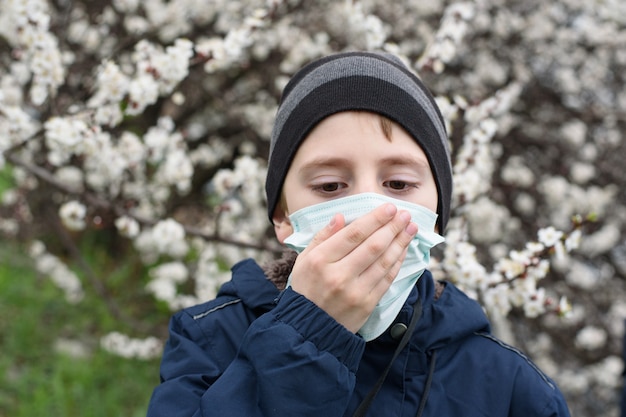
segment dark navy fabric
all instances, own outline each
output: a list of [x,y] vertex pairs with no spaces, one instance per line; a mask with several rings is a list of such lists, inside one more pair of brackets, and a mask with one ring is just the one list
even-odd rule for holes
[[[369,343],[347,330],[309,300],[290,289],[279,292],[253,260],[246,260],[234,266],[232,280],[223,286],[215,300],[184,310],[173,316],[161,366],[161,384],[155,388],[148,410],[148,417],[216,416],[267,417],[271,416],[328,417],[351,416],[389,362],[398,343],[388,331]],[[524,354],[492,337],[487,319],[479,305],[449,283],[438,300],[434,299],[435,284],[430,273],[426,270],[395,322],[408,323],[418,296],[422,298],[423,312],[410,342],[394,363],[385,382],[368,411],[367,416],[415,417],[428,374],[432,353],[437,351],[434,374],[423,416],[454,417],[497,417],[570,416],[564,399],[553,381],[544,375]]]

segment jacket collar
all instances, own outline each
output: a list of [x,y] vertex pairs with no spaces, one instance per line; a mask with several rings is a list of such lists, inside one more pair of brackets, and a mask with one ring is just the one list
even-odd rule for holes
[[266,312],[272,309],[280,292],[272,282],[268,280],[264,273],[262,268],[252,259],[247,259],[235,264],[232,268],[232,279],[221,287],[220,291],[220,295],[228,295],[235,296],[241,299],[244,304],[251,309]]

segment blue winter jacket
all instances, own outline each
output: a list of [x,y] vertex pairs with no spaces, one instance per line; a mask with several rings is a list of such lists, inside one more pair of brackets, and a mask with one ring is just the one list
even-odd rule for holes
[[[161,366],[161,384],[155,388],[148,410],[148,417],[208,416],[275,417],[295,416],[335,417],[350,416],[374,385],[389,362],[398,343],[398,323],[408,323],[417,297],[421,298],[423,311],[410,341],[395,360],[379,392],[367,410],[367,416],[393,416],[416,417],[423,394],[427,396],[422,416],[453,417],[497,417],[570,416],[558,387],[524,355],[491,335],[488,321],[479,306],[448,282],[439,299],[434,298],[435,285],[429,271],[425,272],[394,323],[382,336],[368,343],[339,324],[309,300],[290,289],[279,292],[253,260],[246,260],[234,266],[232,280],[224,285],[215,300],[178,312],[170,322],[170,336],[165,348]],[[436,352],[434,371],[429,372]]]

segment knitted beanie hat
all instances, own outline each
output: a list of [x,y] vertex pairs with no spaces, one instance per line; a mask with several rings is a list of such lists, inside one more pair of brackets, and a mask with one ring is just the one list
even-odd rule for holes
[[351,52],[331,55],[308,64],[298,71],[285,87],[278,110],[271,138],[266,190],[270,221],[278,204],[285,177],[298,148],[316,124],[329,116],[342,111],[369,111],[383,115],[403,127],[421,147],[428,159],[438,189],[438,220],[439,232],[443,233],[450,215],[452,184],[452,172],[448,139],[443,118],[431,94],[417,77],[396,57],[389,54],[362,52]]

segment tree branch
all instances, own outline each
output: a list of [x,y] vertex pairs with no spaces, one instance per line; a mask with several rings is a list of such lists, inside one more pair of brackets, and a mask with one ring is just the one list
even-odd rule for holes
[[[124,208],[121,204],[116,204],[97,195],[86,191],[78,192],[68,187],[53,176],[50,172],[45,169],[20,159],[10,152],[5,152],[5,157],[7,161],[28,171],[39,179],[44,181],[61,192],[67,195],[82,199],[87,202],[90,206],[113,212],[117,217],[126,216],[135,220],[143,226],[154,226],[156,221],[132,214],[129,210]],[[276,244],[259,244],[232,239],[219,235],[219,233],[207,233],[199,228],[187,225],[182,225],[187,235],[199,237],[207,241],[236,246],[245,249],[252,249],[277,254],[282,253],[282,248]]]

